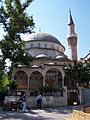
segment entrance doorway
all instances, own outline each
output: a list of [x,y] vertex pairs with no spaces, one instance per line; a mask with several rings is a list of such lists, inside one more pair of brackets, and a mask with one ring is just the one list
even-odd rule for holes
[[78,93],[76,92],[68,92],[67,97],[68,101],[68,105],[76,105],[80,104],[79,97],[78,98]]

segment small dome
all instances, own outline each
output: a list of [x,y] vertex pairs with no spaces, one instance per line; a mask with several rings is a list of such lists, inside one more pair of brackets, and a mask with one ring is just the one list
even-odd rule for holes
[[47,55],[43,54],[40,54],[35,57],[37,58],[47,58]]
[[61,55],[60,55],[59,55],[54,58],[56,59],[60,59],[65,57]]
[[31,67],[36,68],[40,66],[34,65]]
[[45,42],[43,41],[56,43],[58,44],[61,44],[58,39],[51,35],[47,33],[39,32],[35,33],[32,33],[28,35],[23,38],[25,42],[26,41],[40,41]]

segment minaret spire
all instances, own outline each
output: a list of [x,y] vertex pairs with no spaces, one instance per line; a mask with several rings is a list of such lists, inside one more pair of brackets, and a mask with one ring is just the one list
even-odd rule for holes
[[68,25],[69,25],[73,24],[75,27],[73,20],[71,13],[71,9],[69,8],[70,19]]
[[68,31],[67,38],[68,44],[70,51],[70,59],[72,60],[76,60],[76,62],[78,58],[77,57],[77,34],[75,32],[74,26],[75,27],[72,17],[70,8],[69,10],[70,17],[69,21],[68,26]]

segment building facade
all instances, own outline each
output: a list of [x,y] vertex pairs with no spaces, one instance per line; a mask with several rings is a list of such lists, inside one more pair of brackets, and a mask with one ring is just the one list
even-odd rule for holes
[[[13,64],[13,68],[12,77],[13,80],[16,80],[17,84],[17,90],[23,90],[28,92],[28,100],[29,102],[30,100],[32,105],[36,105],[35,102],[35,98],[33,98],[33,97],[29,100],[29,96],[31,96],[35,91],[39,91],[41,87],[47,87],[52,89],[55,88],[62,88],[62,90],[57,92],[54,92],[53,95],[46,93],[50,95],[45,95],[43,101],[43,105],[51,105],[56,106],[67,105],[67,87],[64,83],[65,72],[64,69],[65,66],[68,66],[69,62],[72,60],[77,60],[77,38],[76,34],[74,30],[74,25],[72,17],[70,12],[70,22],[68,25],[68,36],[67,38],[69,47],[70,47],[71,60],[67,59],[69,58],[65,55],[65,48],[60,42],[57,38],[48,33],[39,32],[37,33],[33,33],[26,36],[22,39],[25,41],[25,49],[31,56],[35,58],[31,64],[31,65],[27,67],[25,66],[20,66],[19,63],[16,67],[16,63]],[[53,104],[54,103],[56,104]]]

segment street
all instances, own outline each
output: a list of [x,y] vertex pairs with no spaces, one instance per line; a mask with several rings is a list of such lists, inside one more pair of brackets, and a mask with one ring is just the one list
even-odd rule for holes
[[24,113],[22,113],[22,111],[18,110],[20,111],[4,111],[0,110],[0,120],[63,120],[63,118],[67,117],[71,117],[71,113],[73,109],[78,109],[79,110],[82,108],[79,106],[68,106],[66,107],[51,108],[43,108],[40,110],[36,108],[37,109],[32,109],[31,107],[31,110]]

